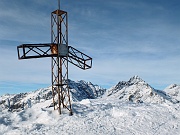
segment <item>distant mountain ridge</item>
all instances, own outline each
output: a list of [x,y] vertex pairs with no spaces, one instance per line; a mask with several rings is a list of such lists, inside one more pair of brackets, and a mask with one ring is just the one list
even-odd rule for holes
[[[43,102],[47,100],[49,100],[53,98],[52,95],[51,87],[47,87],[49,88],[44,88],[31,92],[27,93],[13,94],[8,94],[1,96],[0,101],[0,106],[3,108],[9,108],[12,110],[22,110],[22,108],[26,107],[27,109],[29,99],[31,100],[32,104],[35,104],[39,102]],[[100,97],[105,93],[106,89],[104,89],[97,85],[95,85],[90,82],[83,81],[83,80],[75,82],[76,81],[68,80],[69,82],[70,94],[72,101],[80,101],[84,99],[94,99]],[[10,106],[10,107],[7,106],[11,105]]]
[[[129,81],[121,81],[116,85],[107,90],[97,85],[95,85],[90,82],[83,81],[83,80],[74,82],[76,81],[69,80],[69,84],[71,100],[74,102],[76,102],[80,101],[84,99],[95,99],[99,98],[112,99],[117,99],[123,102],[142,103],[160,103],[169,102],[175,104],[180,102],[180,85],[173,84],[168,87],[163,91],[155,89],[138,76],[134,76],[129,79]],[[47,100],[52,100],[52,94],[51,87],[47,87],[49,88],[43,88],[32,92],[26,93],[15,94],[11,95],[9,94],[1,96],[0,101],[0,106],[2,109],[9,108],[8,105],[9,103],[11,107],[10,109],[12,110],[19,111],[23,109],[21,108],[27,108],[28,104],[28,99],[31,99],[33,105],[34,104],[41,102],[45,102]]]

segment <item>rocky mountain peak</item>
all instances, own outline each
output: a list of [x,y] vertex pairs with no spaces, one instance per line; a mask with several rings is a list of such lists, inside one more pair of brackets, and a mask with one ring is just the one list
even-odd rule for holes
[[133,84],[141,83],[145,83],[145,81],[138,76],[136,75],[132,77],[131,77],[129,81],[127,82],[132,85]]
[[160,103],[164,102],[167,98],[163,91],[162,92],[158,90],[156,90],[147,83],[142,79],[138,76],[134,76],[130,78],[129,81],[122,81],[120,82],[116,85],[108,90],[107,91],[107,96],[111,98],[117,98],[121,100],[122,101],[128,101],[136,103]]
[[139,76],[136,75],[132,77],[128,80],[130,81],[121,81],[115,86],[111,88],[119,89],[119,90],[125,87],[128,87],[132,85],[140,84],[144,85],[149,86],[144,80],[139,77]]
[[164,89],[164,90],[172,99],[175,103],[179,103],[180,101],[180,85],[175,84],[171,84],[171,85]]
[[172,84],[165,89],[173,89],[179,85],[176,84]]

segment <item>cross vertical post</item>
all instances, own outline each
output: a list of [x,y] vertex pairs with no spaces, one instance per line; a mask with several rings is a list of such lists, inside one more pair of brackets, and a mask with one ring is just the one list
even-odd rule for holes
[[62,111],[62,107],[65,108],[70,111],[70,114],[72,114],[72,108],[70,100],[70,96],[68,84],[68,29],[67,12],[63,11],[58,9],[58,10],[53,11],[51,14],[51,32],[52,54],[56,54],[55,57],[52,57],[52,90],[53,96],[54,110],[55,108],[55,93],[59,94],[58,95],[58,110],[61,115]]

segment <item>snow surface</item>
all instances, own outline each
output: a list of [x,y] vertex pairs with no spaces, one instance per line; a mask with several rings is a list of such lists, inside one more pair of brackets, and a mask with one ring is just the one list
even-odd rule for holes
[[[114,86],[105,92],[105,89],[91,83],[83,81],[76,82],[72,81],[70,85],[72,98],[73,116],[69,116],[65,109],[63,111],[63,115],[59,115],[57,110],[54,111],[51,106],[52,102],[51,87],[28,93],[23,93],[15,95],[5,95],[0,97],[0,135],[72,135],[106,135],[104,134],[111,135],[179,135],[180,131],[180,107],[179,100],[176,95],[172,97],[172,87],[167,87],[165,93],[154,89],[139,77],[135,76],[128,81],[119,82],[116,86]],[[9,99],[11,103],[9,104],[16,106],[15,108],[8,109],[6,100]],[[32,107],[28,109],[27,100],[31,98],[32,103]],[[180,91],[176,86],[175,91]],[[23,111],[22,104],[24,102],[24,109]],[[176,99],[176,102],[175,102],[170,99]]]

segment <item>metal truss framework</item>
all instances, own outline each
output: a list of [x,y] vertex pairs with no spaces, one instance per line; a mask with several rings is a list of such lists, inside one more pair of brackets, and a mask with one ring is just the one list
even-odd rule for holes
[[59,52],[60,50],[60,46],[64,45],[67,46],[68,46],[68,31],[67,16],[67,12],[61,10],[57,10],[51,13],[51,41],[54,45],[55,44],[53,49],[52,52],[53,54],[57,54],[57,56],[53,57],[52,58],[52,92],[53,96],[54,110],[55,108],[55,93],[59,94],[58,95],[58,110],[61,115],[62,110],[61,109],[62,107],[68,109],[70,113],[71,116],[72,114],[72,108],[70,98],[68,83],[68,61],[66,60],[68,56],[68,53],[63,55]]
[[[24,44],[17,46],[18,55],[18,59],[27,59],[38,58],[53,57],[57,57],[57,53],[54,52],[54,50],[58,50],[53,48],[57,48],[57,44],[45,43],[43,44]],[[68,56],[69,57],[65,58],[69,62],[78,67],[84,70],[88,69],[92,67],[92,58],[76,49],[70,46],[68,46]]]
[[68,25],[67,12],[58,9],[58,10],[53,11],[51,14],[51,43],[39,44],[23,44],[19,46],[17,46],[18,56],[19,59],[43,58],[47,57],[51,57],[51,61],[52,83],[52,90],[54,109],[58,109],[58,110],[61,115],[62,111],[62,107],[63,108],[67,109],[70,113],[71,116],[72,114],[72,107],[70,97],[70,93],[68,83],[68,62],[69,62],[78,67],[84,70],[88,69],[92,67],[92,58],[85,54],[70,46],[68,46]]

